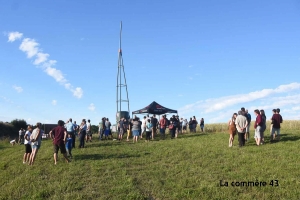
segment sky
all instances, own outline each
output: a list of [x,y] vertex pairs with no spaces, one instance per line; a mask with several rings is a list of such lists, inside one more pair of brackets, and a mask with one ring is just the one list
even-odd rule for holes
[[242,107],[247,108],[254,119],[253,109],[265,109],[267,118],[271,118],[271,109],[280,108],[283,119],[300,119],[300,66],[300,2],[295,0],[269,0],[261,1],[255,0],[205,1],[189,0],[185,1],[133,0],[124,1],[110,0],[69,1],[65,0],[40,1],[36,0],[26,1],[0,1],[0,121],[10,121],[14,119],[24,119],[31,124],[38,122],[47,123],[56,123],[59,119],[66,120],[71,117],[78,122],[82,119],[90,119],[92,124],[98,124],[102,117],[107,117],[114,123],[116,114],[116,94],[120,22],[123,24],[122,41],[122,52],[131,112],[147,106],[154,100],[165,107],[178,110],[179,117],[188,118],[195,115],[197,119],[204,118],[206,123],[227,122],[230,117]]

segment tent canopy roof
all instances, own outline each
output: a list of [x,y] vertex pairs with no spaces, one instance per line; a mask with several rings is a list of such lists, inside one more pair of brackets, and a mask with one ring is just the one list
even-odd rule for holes
[[177,113],[177,110],[173,110],[162,106],[156,102],[154,100],[151,104],[146,107],[132,112],[132,114],[145,114],[143,113],[155,114],[159,115],[167,113]]

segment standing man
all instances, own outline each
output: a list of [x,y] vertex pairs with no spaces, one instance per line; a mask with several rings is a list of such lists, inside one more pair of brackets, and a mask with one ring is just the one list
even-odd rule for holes
[[86,142],[90,141],[91,143],[92,141],[92,137],[91,124],[89,118],[88,120],[87,127],[86,134],[87,132],[86,137]]
[[254,112],[256,116],[256,120],[254,125],[255,133],[255,137],[254,135],[256,142],[257,146],[259,146],[261,143],[261,138],[262,122],[262,118],[260,114],[259,110],[255,109],[257,110],[254,110]]
[[158,121],[155,114],[154,113],[151,119],[151,122],[153,127],[152,128],[152,138],[150,139],[154,140],[154,136],[156,133],[157,129]]
[[64,127],[64,122],[61,120],[58,121],[58,126],[52,129],[49,134],[53,141],[54,157],[54,162],[55,166],[57,163],[57,157],[58,151],[60,148],[61,155],[62,153],[67,163],[69,162],[69,158],[68,160],[67,155],[65,145],[67,136],[67,132],[65,128]]
[[245,140],[248,141],[249,141],[250,137],[250,130],[251,120],[251,116],[247,109],[245,111],[245,117],[247,118],[248,126],[246,128]]
[[19,132],[19,141],[18,142],[20,145],[24,143],[23,140],[24,142],[24,138],[25,132],[23,128],[21,128]]
[[160,125],[160,131],[161,139],[165,139],[165,131],[167,124],[166,116],[164,115],[163,114],[162,119],[161,118],[159,123]]
[[75,148],[75,130],[74,126],[75,127],[73,123],[72,122],[72,118],[70,118],[68,123],[66,124],[67,134],[70,134],[72,139],[72,148]]
[[272,120],[273,128],[272,126],[271,138],[270,140],[271,142],[276,139],[275,131],[277,134],[278,140],[280,140],[280,130],[281,126],[280,125],[283,121],[282,116],[278,113],[280,113],[280,109],[278,108],[277,108],[271,119]]
[[238,115],[235,122],[238,134],[239,146],[240,147],[244,146],[245,144],[245,134],[246,128],[248,124],[247,122],[247,118],[244,116],[242,111],[240,111],[239,110]]

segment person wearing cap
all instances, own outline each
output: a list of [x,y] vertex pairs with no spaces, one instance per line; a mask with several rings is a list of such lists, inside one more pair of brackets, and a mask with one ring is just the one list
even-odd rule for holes
[[235,121],[236,127],[238,133],[239,147],[241,147],[245,145],[245,133],[247,125],[248,125],[247,118],[244,116],[242,111],[239,111]]
[[[279,141],[280,139],[280,128],[281,128],[280,124],[283,122],[282,117],[279,113],[280,113],[280,109],[278,107],[276,110],[274,109],[275,110],[275,114],[273,114],[272,118],[271,118],[273,126],[272,129],[271,134],[271,138],[270,140],[271,142],[276,139],[276,137],[277,135],[277,137]],[[276,136],[275,133],[276,132],[277,134]]]

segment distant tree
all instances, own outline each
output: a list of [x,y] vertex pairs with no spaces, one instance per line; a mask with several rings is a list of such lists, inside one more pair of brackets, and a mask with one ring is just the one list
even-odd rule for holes
[[92,133],[98,133],[98,126],[94,125],[92,125],[91,128]]
[[22,128],[26,129],[27,125],[27,122],[23,119],[15,119],[11,121],[11,123],[14,127],[18,129],[18,130]]

